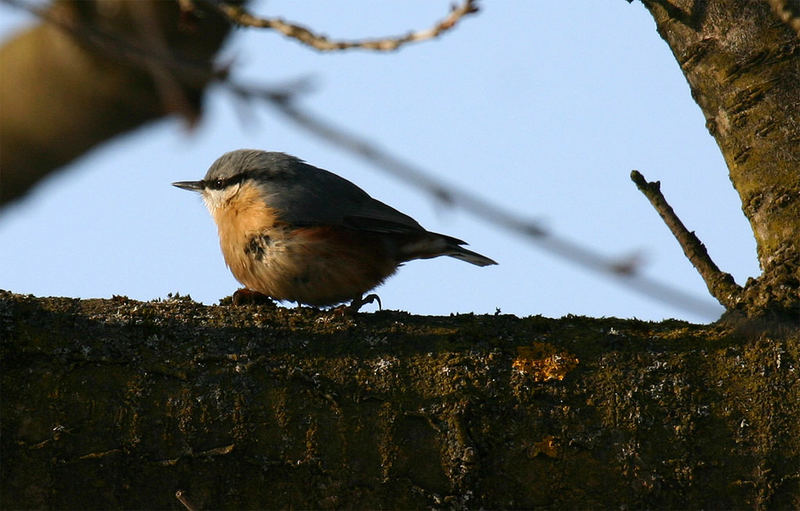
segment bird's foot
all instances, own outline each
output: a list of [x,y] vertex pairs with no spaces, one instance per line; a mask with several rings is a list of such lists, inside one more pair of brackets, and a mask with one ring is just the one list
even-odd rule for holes
[[267,304],[274,305],[273,299],[266,295],[246,288],[236,290],[232,297],[232,303],[234,306],[247,305],[263,305]]
[[371,303],[377,302],[380,311],[382,308],[382,304],[379,296],[373,293],[359,298],[354,298],[350,304],[346,308],[347,313],[356,313],[365,305]]

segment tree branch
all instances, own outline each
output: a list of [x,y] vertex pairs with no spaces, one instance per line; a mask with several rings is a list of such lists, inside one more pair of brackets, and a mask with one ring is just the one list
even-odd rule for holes
[[155,0],[131,2],[55,2],[48,4],[18,0],[0,0],[5,4],[26,10],[46,22],[21,32],[0,45],[0,99],[2,111],[0,125],[0,207],[22,196],[42,178],[108,139],[172,112],[180,113],[190,124],[201,114],[202,96],[207,84],[217,78],[212,59],[231,29],[226,17],[204,7],[180,23],[177,4]]
[[638,188],[649,200],[666,224],[681,246],[686,256],[697,270],[705,282],[711,295],[715,297],[728,311],[733,310],[739,302],[742,292],[742,288],[736,284],[732,276],[720,270],[710,257],[704,245],[693,232],[688,231],[660,191],[660,182],[647,182],[642,174],[634,169],[631,173],[631,178]]
[[641,509],[796,509],[800,468],[800,416],[797,375],[800,332],[787,330],[780,336],[764,331],[697,326],[674,320],[657,323],[636,320],[465,315],[422,317],[391,311],[340,317],[308,308],[204,306],[184,296],[150,302],[29,297],[0,291],[0,460],[2,509],[376,509],[389,506],[399,509],[608,509],[623,501]]
[[460,5],[452,7],[449,15],[427,30],[415,31],[402,36],[350,41],[337,41],[313,32],[309,29],[300,25],[287,22],[280,18],[263,18],[252,15],[241,6],[224,3],[219,4],[209,1],[234,24],[242,26],[272,29],[320,51],[338,51],[356,48],[377,51],[393,51],[406,44],[433,39],[455,27],[464,17],[478,12],[477,0],[466,0]]

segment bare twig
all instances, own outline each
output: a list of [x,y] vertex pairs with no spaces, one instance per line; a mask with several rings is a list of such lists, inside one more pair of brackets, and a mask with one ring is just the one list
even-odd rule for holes
[[631,173],[631,178],[638,188],[648,199],[664,221],[681,246],[686,256],[697,270],[705,282],[711,295],[715,297],[726,309],[731,310],[735,308],[742,293],[742,288],[736,284],[732,276],[720,270],[710,257],[704,245],[693,232],[688,231],[664,197],[660,190],[660,182],[647,182],[642,174],[634,169]]
[[226,15],[232,23],[242,26],[272,29],[301,42],[320,51],[338,51],[352,49],[363,49],[377,51],[393,51],[406,44],[433,39],[450,30],[454,27],[465,17],[478,11],[477,0],[465,0],[461,5],[453,6],[448,16],[443,19],[430,28],[425,30],[410,32],[406,35],[391,37],[350,41],[342,41],[332,40],[325,36],[314,32],[307,28],[300,25],[288,22],[280,18],[267,18],[257,17],[249,13],[241,6],[224,3],[209,2]]
[[192,505],[190,501],[187,498],[183,490],[179,490],[175,492],[175,496],[181,504],[185,507],[187,511],[198,511],[198,508]]
[[769,3],[773,10],[783,22],[787,24],[800,36],[800,4],[797,0],[793,3],[788,0],[768,0]]

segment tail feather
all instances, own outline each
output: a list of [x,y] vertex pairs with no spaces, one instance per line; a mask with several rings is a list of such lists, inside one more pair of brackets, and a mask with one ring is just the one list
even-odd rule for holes
[[404,260],[432,258],[445,255],[479,266],[497,265],[495,261],[476,252],[467,249],[460,245],[467,244],[463,241],[446,235],[442,235],[437,233],[427,232],[425,236],[418,238],[412,242],[406,243],[401,248]]
[[458,246],[450,251],[446,252],[446,255],[481,267],[491,265],[496,265],[497,262],[476,252],[468,250],[460,246]]

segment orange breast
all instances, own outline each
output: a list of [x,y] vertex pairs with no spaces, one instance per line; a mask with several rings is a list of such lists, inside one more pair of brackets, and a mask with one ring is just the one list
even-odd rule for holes
[[278,221],[275,211],[266,206],[252,187],[243,187],[229,206],[214,213],[219,232],[221,248],[227,264],[238,281],[248,288],[280,300],[287,300],[313,305],[332,305],[358,297],[381,283],[396,270],[398,264],[379,234],[359,232],[331,226],[294,228]]

